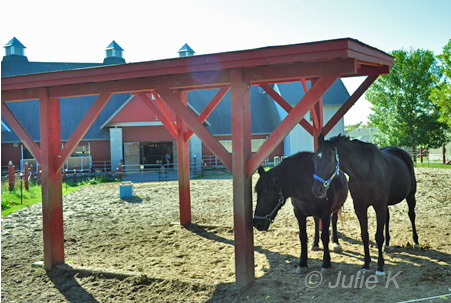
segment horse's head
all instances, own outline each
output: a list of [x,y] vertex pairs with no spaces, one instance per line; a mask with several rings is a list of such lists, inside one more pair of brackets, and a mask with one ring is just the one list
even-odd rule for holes
[[339,159],[335,142],[324,140],[324,137],[321,133],[318,139],[318,148],[313,157],[314,168],[315,172],[313,176],[314,180],[312,188],[312,191],[315,196],[319,198],[325,198],[330,184],[335,177],[340,173],[339,164]]
[[257,230],[262,231],[267,230],[276,216],[278,211],[284,204],[286,199],[282,196],[282,190],[280,186],[280,176],[278,176],[278,170],[274,168],[267,172],[261,166],[258,170],[260,177],[255,187],[255,190],[257,194],[257,205],[254,214],[253,225]]

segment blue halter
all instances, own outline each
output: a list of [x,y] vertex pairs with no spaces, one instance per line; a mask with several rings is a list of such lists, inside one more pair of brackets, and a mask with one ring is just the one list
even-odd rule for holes
[[336,155],[336,168],[334,172],[331,177],[327,180],[322,179],[322,178],[315,174],[313,175],[314,179],[319,180],[327,190],[335,177],[339,175],[340,171],[339,164],[339,158],[338,153],[336,148],[335,147]]

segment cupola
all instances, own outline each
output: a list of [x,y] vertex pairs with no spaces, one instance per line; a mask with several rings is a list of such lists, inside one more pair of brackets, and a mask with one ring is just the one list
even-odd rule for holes
[[186,42],[178,52],[179,53],[179,57],[182,57],[193,56],[194,54],[195,53],[187,43]]
[[123,58],[123,51],[124,51],[114,40],[107,46],[106,51],[106,58],[105,58],[103,63],[106,64],[121,64],[126,62]]
[[26,56],[24,51],[26,47],[16,38],[14,37],[4,46],[5,50],[5,55],[3,59],[5,62],[5,60],[12,61],[21,61],[28,62],[28,60]]

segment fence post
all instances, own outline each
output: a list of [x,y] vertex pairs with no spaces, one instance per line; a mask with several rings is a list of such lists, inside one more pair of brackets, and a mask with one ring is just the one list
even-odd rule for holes
[[76,174],[77,174],[76,170],[76,166],[74,166],[73,179],[74,184],[76,184],[77,180],[76,182],[77,178]]
[[40,185],[41,183],[41,179],[40,181],[41,177],[41,171],[40,166],[38,163],[37,176],[37,185]]
[[122,163],[120,163],[119,166],[119,172],[118,170],[119,180],[123,181],[122,180],[122,171],[123,167],[122,169]]
[[25,190],[29,190],[29,167],[28,162],[25,162],[24,173],[24,182]]
[[204,177],[204,163],[202,159],[201,164],[201,176]]
[[15,169],[13,165],[12,161],[9,161],[8,166],[9,184],[9,191],[13,191],[14,190],[15,176]]
[[446,164],[446,148],[444,144],[442,146],[442,160],[443,164]]
[[421,145],[420,148],[420,163],[423,163],[423,149]]

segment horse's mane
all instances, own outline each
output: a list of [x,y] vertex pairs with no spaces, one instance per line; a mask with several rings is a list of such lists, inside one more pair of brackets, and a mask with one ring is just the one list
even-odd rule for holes
[[352,145],[352,147],[357,154],[362,155],[368,155],[369,152],[374,153],[374,152],[378,153],[379,151],[378,147],[375,145],[371,143],[364,142],[357,139],[352,139],[352,141],[349,137],[345,136],[339,135],[329,139],[333,146],[336,146],[340,143],[345,142],[350,142]]

